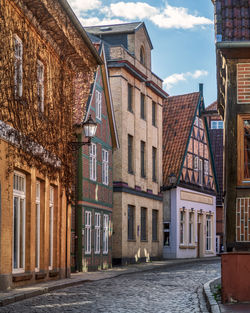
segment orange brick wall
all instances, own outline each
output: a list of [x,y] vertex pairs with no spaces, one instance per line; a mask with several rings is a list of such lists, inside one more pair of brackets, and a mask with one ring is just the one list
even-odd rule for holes
[[241,63],[237,64],[237,102],[240,103],[250,103],[250,63]]

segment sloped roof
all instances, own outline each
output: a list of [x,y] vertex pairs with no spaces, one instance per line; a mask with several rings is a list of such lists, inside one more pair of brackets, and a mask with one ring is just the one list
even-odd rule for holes
[[178,178],[180,172],[192,126],[194,119],[196,110],[199,103],[200,96],[200,92],[193,93],[177,96],[173,96],[168,98],[164,101],[163,112],[163,186],[169,185],[168,181],[168,177],[172,172]]
[[107,34],[126,33],[132,33],[143,23],[141,22],[132,22],[134,23],[115,24],[105,25],[93,26],[85,27],[85,30],[90,33],[95,34]]
[[214,102],[210,104],[210,105],[206,107],[206,111],[210,111],[217,110],[217,101],[214,101]]
[[245,41],[250,40],[250,0],[214,0],[213,2],[215,6],[215,29],[217,40],[218,42],[223,41]]
[[87,33],[88,33],[92,34],[101,38],[110,35],[127,34],[134,33],[142,27],[144,28],[147,37],[152,50],[153,46],[144,22],[134,22],[132,23],[114,24],[84,27]]

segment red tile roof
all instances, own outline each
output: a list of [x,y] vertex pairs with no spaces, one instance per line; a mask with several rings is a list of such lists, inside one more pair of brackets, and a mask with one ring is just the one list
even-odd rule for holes
[[217,41],[243,41],[250,40],[250,0],[217,0],[213,1],[215,6],[215,28],[217,39]]
[[194,121],[195,113],[199,101],[200,93],[198,92],[177,96],[167,98],[164,102],[163,111],[163,185],[168,187],[168,176],[173,172],[178,179],[185,153],[193,121]]
[[210,104],[210,105],[206,107],[206,111],[217,110],[217,101],[214,101],[214,102]]

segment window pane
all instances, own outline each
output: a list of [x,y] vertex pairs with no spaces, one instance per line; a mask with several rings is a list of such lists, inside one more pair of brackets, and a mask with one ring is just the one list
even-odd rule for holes
[[155,181],[156,181],[156,148],[153,147],[152,150],[152,180]]
[[19,252],[20,266],[18,267],[23,268],[24,266],[24,247],[25,241],[24,243],[25,237],[25,227],[24,223],[25,215],[24,217],[25,212],[24,207],[24,200],[22,199],[20,199],[20,248]]
[[141,208],[141,240],[146,240],[147,238],[146,228],[147,218],[147,209],[145,208]]
[[144,119],[145,119],[145,95],[141,93],[141,118]]
[[144,177],[146,176],[145,167],[145,142],[141,141],[141,176]]
[[244,120],[244,178],[250,178],[250,120]]
[[156,104],[153,100],[152,105],[152,125],[155,126],[156,126]]
[[13,268],[18,268],[18,198],[16,197],[14,197],[14,231],[14,240],[13,263]]
[[133,137],[130,135],[128,135],[128,171],[129,173],[133,173]]
[[128,85],[128,109],[131,113],[132,111],[132,87],[129,83]]
[[134,239],[134,207],[129,205],[128,208],[128,239],[130,240]]
[[154,241],[158,240],[158,211],[156,210],[152,210],[152,240]]

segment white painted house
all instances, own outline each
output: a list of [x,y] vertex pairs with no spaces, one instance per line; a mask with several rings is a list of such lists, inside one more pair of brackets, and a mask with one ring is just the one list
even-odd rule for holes
[[163,218],[164,239],[163,258],[189,258],[214,256],[216,253],[216,194],[217,186],[213,159],[208,134],[207,124],[201,113],[204,109],[202,90],[202,84],[199,92],[178,96],[170,97],[165,101],[163,111],[163,205],[164,209]]

